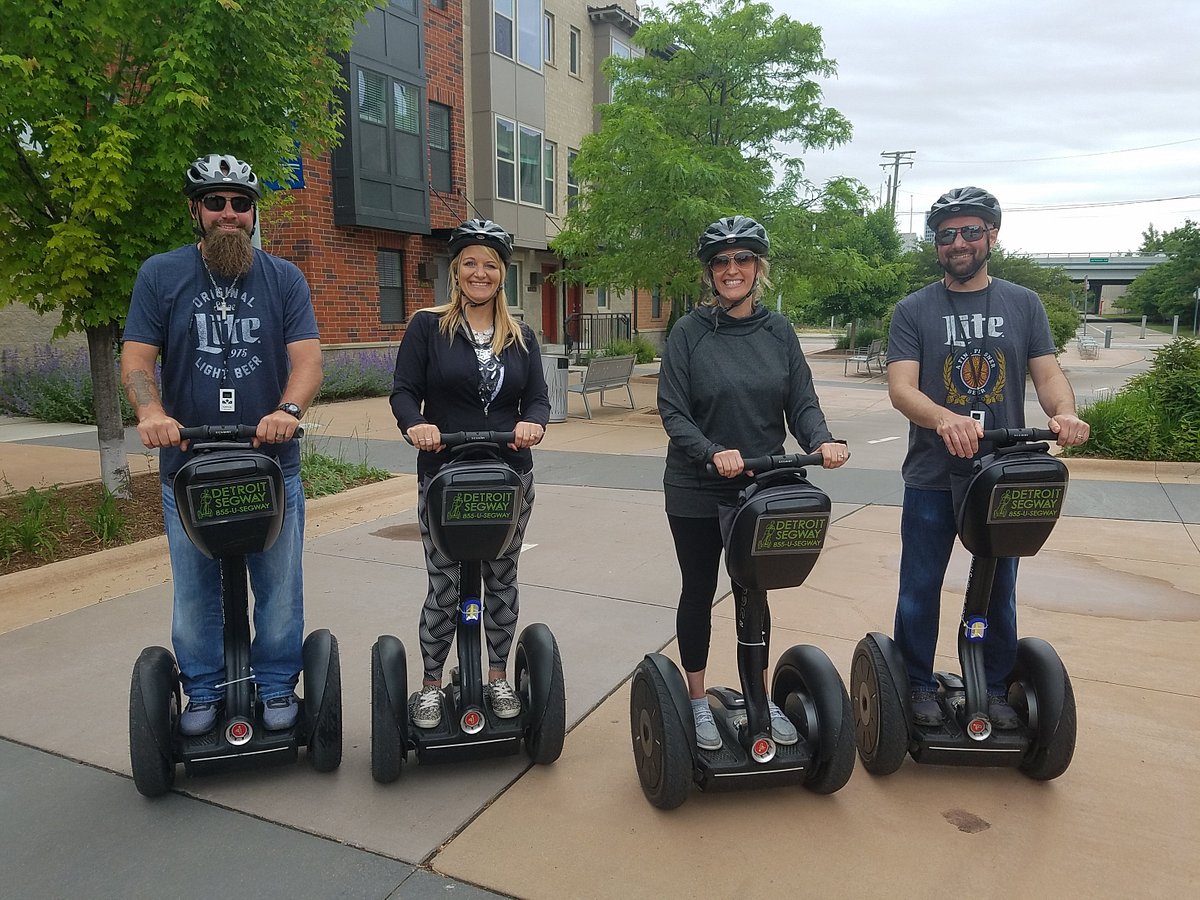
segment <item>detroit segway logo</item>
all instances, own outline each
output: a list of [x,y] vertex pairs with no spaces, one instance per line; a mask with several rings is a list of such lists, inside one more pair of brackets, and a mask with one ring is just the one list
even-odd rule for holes
[[988,405],[1003,403],[1007,376],[1006,360],[1003,352],[974,348],[951,355],[946,358],[943,370],[943,380],[946,391],[946,406],[969,406],[977,399]]

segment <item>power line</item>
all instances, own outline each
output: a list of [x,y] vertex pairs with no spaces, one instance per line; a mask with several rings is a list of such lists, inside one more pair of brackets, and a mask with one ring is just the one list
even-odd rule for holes
[[1169,197],[1114,201],[1105,201],[1085,203],[1052,204],[1044,205],[1014,205],[1005,207],[1005,212],[1028,212],[1101,208],[1175,201],[1200,198],[1200,193]]
[[989,165],[1005,163],[1017,163],[1068,160],[1111,155],[1157,149],[1200,141],[1200,137],[1138,147],[1071,155],[1015,159],[977,160],[958,160],[924,159],[925,162],[942,164],[965,165]]

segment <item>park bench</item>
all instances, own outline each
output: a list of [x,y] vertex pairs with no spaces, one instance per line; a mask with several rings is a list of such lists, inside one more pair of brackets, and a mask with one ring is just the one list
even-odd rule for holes
[[600,394],[600,404],[603,405],[604,391],[624,387],[629,395],[630,410],[636,407],[629,382],[636,362],[636,355],[609,357],[598,357],[591,360],[580,383],[568,385],[568,392],[581,395],[585,408],[586,418],[592,418],[588,397],[589,394]]
[[878,367],[878,374],[883,374],[885,361],[882,345],[882,339],[877,339],[870,342],[869,346],[852,349],[846,357],[844,364],[844,375],[848,375],[849,363],[854,362],[856,366],[856,374],[862,374],[864,367],[867,375],[875,374],[872,367]]

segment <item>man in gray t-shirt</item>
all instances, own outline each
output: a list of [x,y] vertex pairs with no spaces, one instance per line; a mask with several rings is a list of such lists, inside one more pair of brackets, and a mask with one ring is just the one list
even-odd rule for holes
[[[907,296],[896,306],[889,331],[888,380],[891,403],[910,420],[908,451],[902,468],[905,485],[901,528],[902,552],[894,639],[904,657],[909,676],[914,720],[920,725],[935,725],[943,721],[933,676],[942,582],[957,533],[949,474],[956,458],[963,464],[976,455],[984,428],[1023,427],[1026,377],[1031,376],[1038,399],[1061,446],[1083,444],[1090,427],[1076,416],[1073,390],[1059,366],[1045,310],[1035,292],[988,275],[987,262],[998,236],[1002,212],[995,196],[976,187],[966,187],[950,191],[933,204],[928,219],[946,277]],[[991,720],[998,729],[1015,729],[1021,724],[1007,700],[1007,679],[1016,656],[1016,558],[999,560],[993,584],[984,652]]]

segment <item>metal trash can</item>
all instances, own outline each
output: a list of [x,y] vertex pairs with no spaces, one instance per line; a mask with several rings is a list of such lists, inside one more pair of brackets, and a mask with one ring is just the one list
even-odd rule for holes
[[560,423],[566,421],[568,407],[567,392],[569,369],[569,359],[566,355],[542,354],[541,358],[544,376],[547,385],[550,408],[549,423]]

